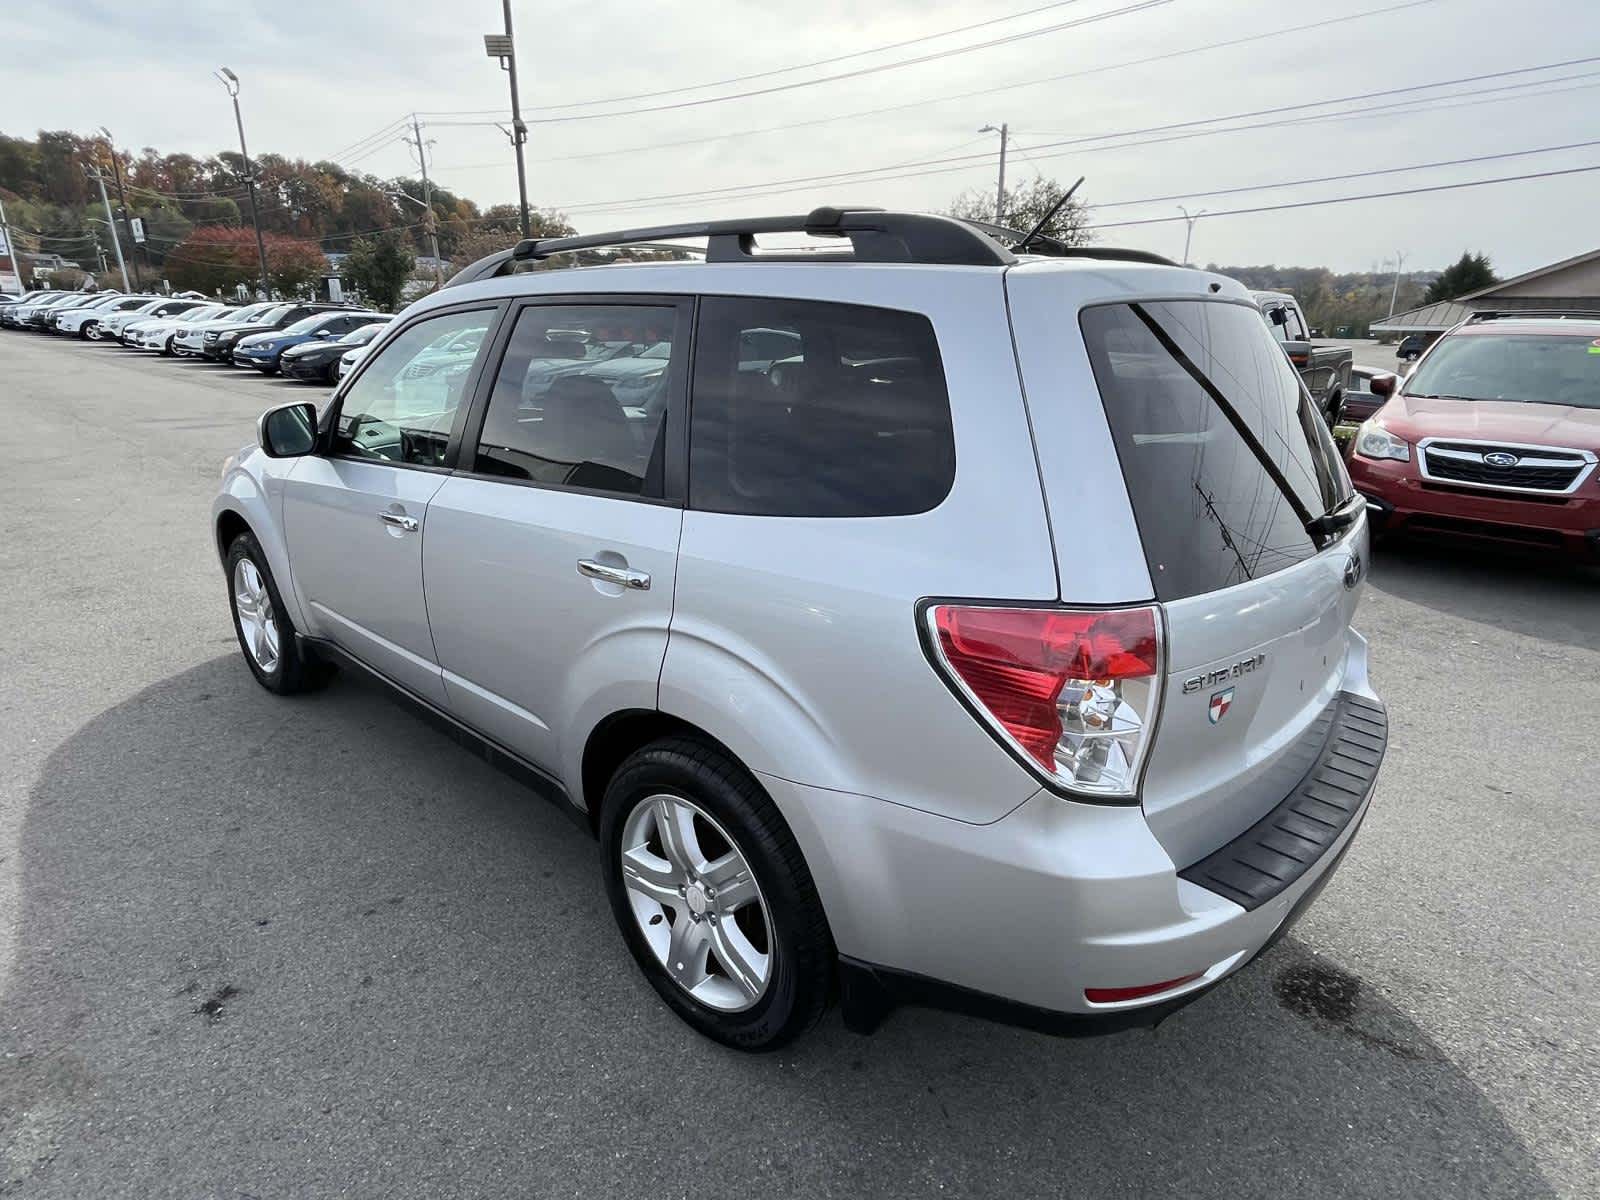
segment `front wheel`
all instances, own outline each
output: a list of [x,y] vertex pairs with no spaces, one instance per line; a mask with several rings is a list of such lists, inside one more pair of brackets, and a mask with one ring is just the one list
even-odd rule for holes
[[84,325],[80,331],[80,335],[87,340],[96,341],[100,340],[101,336],[98,323],[91,322]]
[[814,882],[790,830],[766,793],[749,773],[716,748],[696,740],[676,738],[654,742],[626,759],[607,787],[599,820],[606,886],[616,920],[634,958],[663,1001],[696,1030],[728,1046],[747,1051],[774,1050],[815,1025],[826,1007],[834,962],[832,942]]
[[236,633],[246,662],[259,684],[279,695],[311,690],[325,683],[330,672],[326,665],[308,656],[300,647],[261,548],[251,533],[240,533],[230,546],[226,562],[231,606]]

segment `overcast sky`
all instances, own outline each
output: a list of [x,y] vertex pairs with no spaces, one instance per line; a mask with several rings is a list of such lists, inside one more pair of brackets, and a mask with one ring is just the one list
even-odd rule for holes
[[[695,218],[781,213],[837,202],[938,209],[965,188],[993,189],[998,138],[978,128],[1007,121],[1014,133],[1010,178],[1088,176],[1083,192],[1101,223],[1176,217],[1177,203],[1214,212],[1600,165],[1600,145],[1273,189],[1264,186],[1600,140],[1600,3],[1590,0],[1168,0],[875,0],[699,0],[688,4],[514,0],[532,203],[564,209],[584,232]],[[484,53],[481,34],[501,29],[500,0],[136,0],[6,0],[0,21],[0,132],[111,127],[120,146],[204,155],[235,147],[232,111],[212,69],[225,64],[238,73],[251,151],[338,161],[382,176],[414,172],[398,133],[374,136],[413,110],[422,110],[438,181],[484,206],[516,199],[515,167],[506,138],[489,123],[509,108],[507,78]],[[1563,177],[1198,221],[1191,258],[1199,262],[1374,268],[1404,251],[1407,267],[1441,267],[1467,249],[1487,251],[1504,276],[1596,248],[1600,171]],[[1181,220],[1104,230],[1100,240],[1180,256],[1186,227]],[[1371,93],[1548,65],[1548,70],[1387,95]],[[813,176],[882,168],[902,177],[788,182]],[[935,59],[806,86],[785,86],[932,55]],[[1332,24],[1193,53],[1177,53],[1333,19]],[[1246,114],[1258,128],[1218,133],[1212,119]],[[685,102],[780,87],[763,95],[684,106]],[[668,104],[668,111],[592,116]],[[721,190],[771,183],[754,196]]]

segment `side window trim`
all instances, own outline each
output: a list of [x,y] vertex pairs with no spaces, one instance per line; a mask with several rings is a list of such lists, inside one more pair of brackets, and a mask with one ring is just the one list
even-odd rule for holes
[[[451,473],[503,484],[588,495],[680,508],[686,506],[688,441],[688,396],[693,365],[694,332],[698,322],[698,297],[677,293],[575,293],[527,295],[514,298],[503,312],[488,351],[478,362],[481,374],[471,395],[470,411],[452,446]],[[663,496],[657,497],[512,478],[475,471],[474,461],[494,384],[520,315],[528,308],[591,307],[600,306],[643,306],[675,309],[674,346],[681,340],[686,353],[673,356],[669,398],[666,413],[667,456]]]
[[459,313],[482,311],[490,313],[489,324],[482,344],[492,346],[498,342],[505,327],[508,303],[504,298],[485,301],[468,302],[428,309],[403,322],[397,318],[373,341],[353,372],[342,381],[323,413],[316,453],[326,457],[390,466],[400,469],[449,474],[454,471],[459,457],[469,410],[477,406],[485,378],[485,367],[492,354],[480,352],[463,386],[463,400],[456,408],[443,463],[438,465],[383,461],[340,453],[335,448],[335,438],[343,403],[354,383],[390,343],[418,324],[439,317]]

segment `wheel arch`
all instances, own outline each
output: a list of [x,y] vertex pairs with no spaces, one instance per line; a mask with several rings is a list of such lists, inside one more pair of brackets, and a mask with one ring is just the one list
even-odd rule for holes
[[754,777],[754,771],[720,739],[694,723],[657,709],[626,709],[608,715],[593,728],[585,741],[580,770],[581,805],[586,812],[591,831],[598,831],[599,813],[606,786],[616,770],[631,754],[654,741],[667,737],[689,737],[713,747]]

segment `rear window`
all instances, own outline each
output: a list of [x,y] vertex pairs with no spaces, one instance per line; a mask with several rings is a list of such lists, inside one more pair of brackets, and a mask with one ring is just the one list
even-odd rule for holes
[[705,298],[700,306],[691,410],[689,502],[692,508],[718,512],[784,516],[863,517],[917,514],[938,506],[954,480],[955,452],[944,374],[932,325],[921,315],[860,306],[804,301]]
[[1081,325],[1116,447],[1158,599],[1169,601],[1220,589],[1281,570],[1317,553],[1304,521],[1336,507],[1349,496],[1349,484],[1327,430],[1304,397],[1300,380],[1255,308],[1226,302],[1189,301],[1094,307],[1083,311]]
[[1409,396],[1445,396],[1460,399],[1541,403],[1600,409],[1600,339],[1591,335],[1519,335],[1474,333],[1445,338],[1421,363],[1404,388]]

